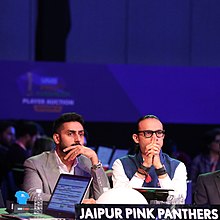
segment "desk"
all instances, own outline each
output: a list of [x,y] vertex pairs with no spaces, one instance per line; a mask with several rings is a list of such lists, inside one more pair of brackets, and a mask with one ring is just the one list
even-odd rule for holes
[[[220,219],[220,205],[216,206],[205,206],[183,205],[129,205],[125,205],[115,204],[111,205],[97,204],[81,204],[76,206],[76,220],[88,219],[89,220],[121,220],[119,219],[134,220],[139,219],[156,220],[154,219],[163,220],[167,219],[184,220],[211,219]],[[43,219],[58,220],[58,219],[47,215],[36,215],[29,213],[12,214],[5,216],[7,213],[4,209],[0,209],[0,214],[3,214],[4,216],[0,218],[0,219],[4,220],[9,219],[28,220],[41,220]]]
[[0,215],[3,214],[8,214],[8,212],[6,212],[6,208],[0,208]]
[[17,219],[21,220],[26,219],[24,220],[29,219],[36,219],[34,220],[43,219],[56,219],[52,217],[44,214],[40,215],[36,215],[32,213],[20,213],[12,214],[14,213],[9,214],[6,210],[5,208],[0,208],[0,218],[1,220],[12,219]]

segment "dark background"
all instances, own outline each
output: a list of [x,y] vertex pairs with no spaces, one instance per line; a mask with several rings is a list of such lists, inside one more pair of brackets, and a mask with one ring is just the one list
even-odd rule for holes
[[[118,148],[126,148],[130,149],[135,147],[132,137],[133,131],[135,133],[136,123],[121,123],[99,122],[88,122],[84,125],[88,133],[88,146],[97,146],[101,145],[108,146],[114,146]],[[205,125],[203,124],[199,125],[191,124],[163,124],[166,131],[166,136],[164,142],[164,148],[163,146],[165,152],[170,152],[171,148],[170,147],[171,141],[175,143],[179,150],[185,152],[193,158],[200,150],[201,145],[203,136],[206,131],[213,128],[217,127],[217,125]],[[52,121],[38,121],[43,127],[48,135],[52,135],[51,131],[52,129]]]

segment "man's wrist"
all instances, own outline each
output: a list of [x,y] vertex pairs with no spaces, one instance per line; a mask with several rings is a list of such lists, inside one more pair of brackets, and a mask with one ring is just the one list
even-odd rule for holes
[[138,166],[138,170],[137,171],[139,174],[147,176],[150,169],[150,167],[145,167],[142,163],[139,168]]
[[161,176],[165,174],[167,174],[167,172],[165,167],[164,164],[161,168],[157,169],[155,169],[155,171],[157,175],[157,176]]
[[97,164],[92,165],[91,169],[96,170],[102,167],[102,164],[100,160]]
[[137,173],[138,173],[145,176],[149,174],[147,172],[143,170],[139,167],[137,171]]
[[163,164],[159,163],[160,164],[155,165],[157,164],[154,164],[155,169],[159,169],[163,167]]
[[150,168],[150,167],[145,166],[142,164],[141,163],[140,168],[147,172],[149,172]]
[[96,154],[93,155],[89,157],[88,157],[91,161],[93,166],[94,165],[95,165],[99,163],[100,161]]

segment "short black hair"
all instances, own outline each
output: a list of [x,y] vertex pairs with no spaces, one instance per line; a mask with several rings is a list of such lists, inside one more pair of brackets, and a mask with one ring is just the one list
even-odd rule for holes
[[214,141],[215,141],[216,136],[219,135],[220,135],[220,128],[216,127],[218,128],[214,128],[210,130],[206,131],[202,139],[202,144],[200,150],[203,154],[207,154],[209,151],[210,150],[208,146]]
[[16,137],[19,138],[25,136],[27,134],[29,134],[31,137],[35,135],[39,134],[38,125],[38,124],[32,121],[19,121],[16,127]]
[[160,120],[157,116],[150,114],[148,115],[142,116],[142,117],[138,119],[136,126],[136,132],[138,132],[139,127],[139,123],[144,120],[147,119],[151,118],[156,119],[160,121]]
[[84,121],[82,116],[81,115],[74,112],[68,112],[70,113],[65,113],[63,114],[58,118],[54,121],[53,126],[53,133],[57,133],[58,129],[64,124],[62,123],[69,122],[79,122],[84,128]]
[[[157,116],[150,114],[143,116],[138,119],[136,123],[136,124],[135,128],[136,126],[134,133],[138,134],[139,128],[139,123],[144,120],[147,119],[151,118],[156,119],[160,121],[160,120]],[[134,147],[129,149],[129,153],[127,154],[135,154],[139,152],[140,151],[140,147],[139,144],[135,143],[135,146]]]
[[208,131],[204,134],[204,143],[207,145],[213,142],[214,141],[215,141],[216,136],[219,135],[220,135],[220,128],[214,128]]

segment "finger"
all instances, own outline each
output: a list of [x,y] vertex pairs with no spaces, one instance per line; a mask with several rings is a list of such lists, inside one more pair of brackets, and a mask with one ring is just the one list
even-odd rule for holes
[[152,157],[154,154],[155,153],[151,150],[150,150],[146,152],[146,156],[148,157]]
[[153,150],[160,151],[160,146],[158,145],[154,145],[153,148]]
[[65,148],[64,147],[63,152],[65,152],[70,151],[74,149],[75,148],[77,147],[75,146],[70,146]]
[[157,139],[154,134],[152,137],[152,143],[155,144]]
[[64,160],[70,160],[72,154],[69,152],[68,152],[66,156],[65,155]]
[[74,160],[77,156],[78,154],[76,150],[74,150],[76,149],[72,150],[69,152],[67,154],[64,158],[64,159],[69,161]]
[[153,147],[153,143],[152,142],[150,143],[147,145],[146,144],[145,151],[148,151],[152,149]]

